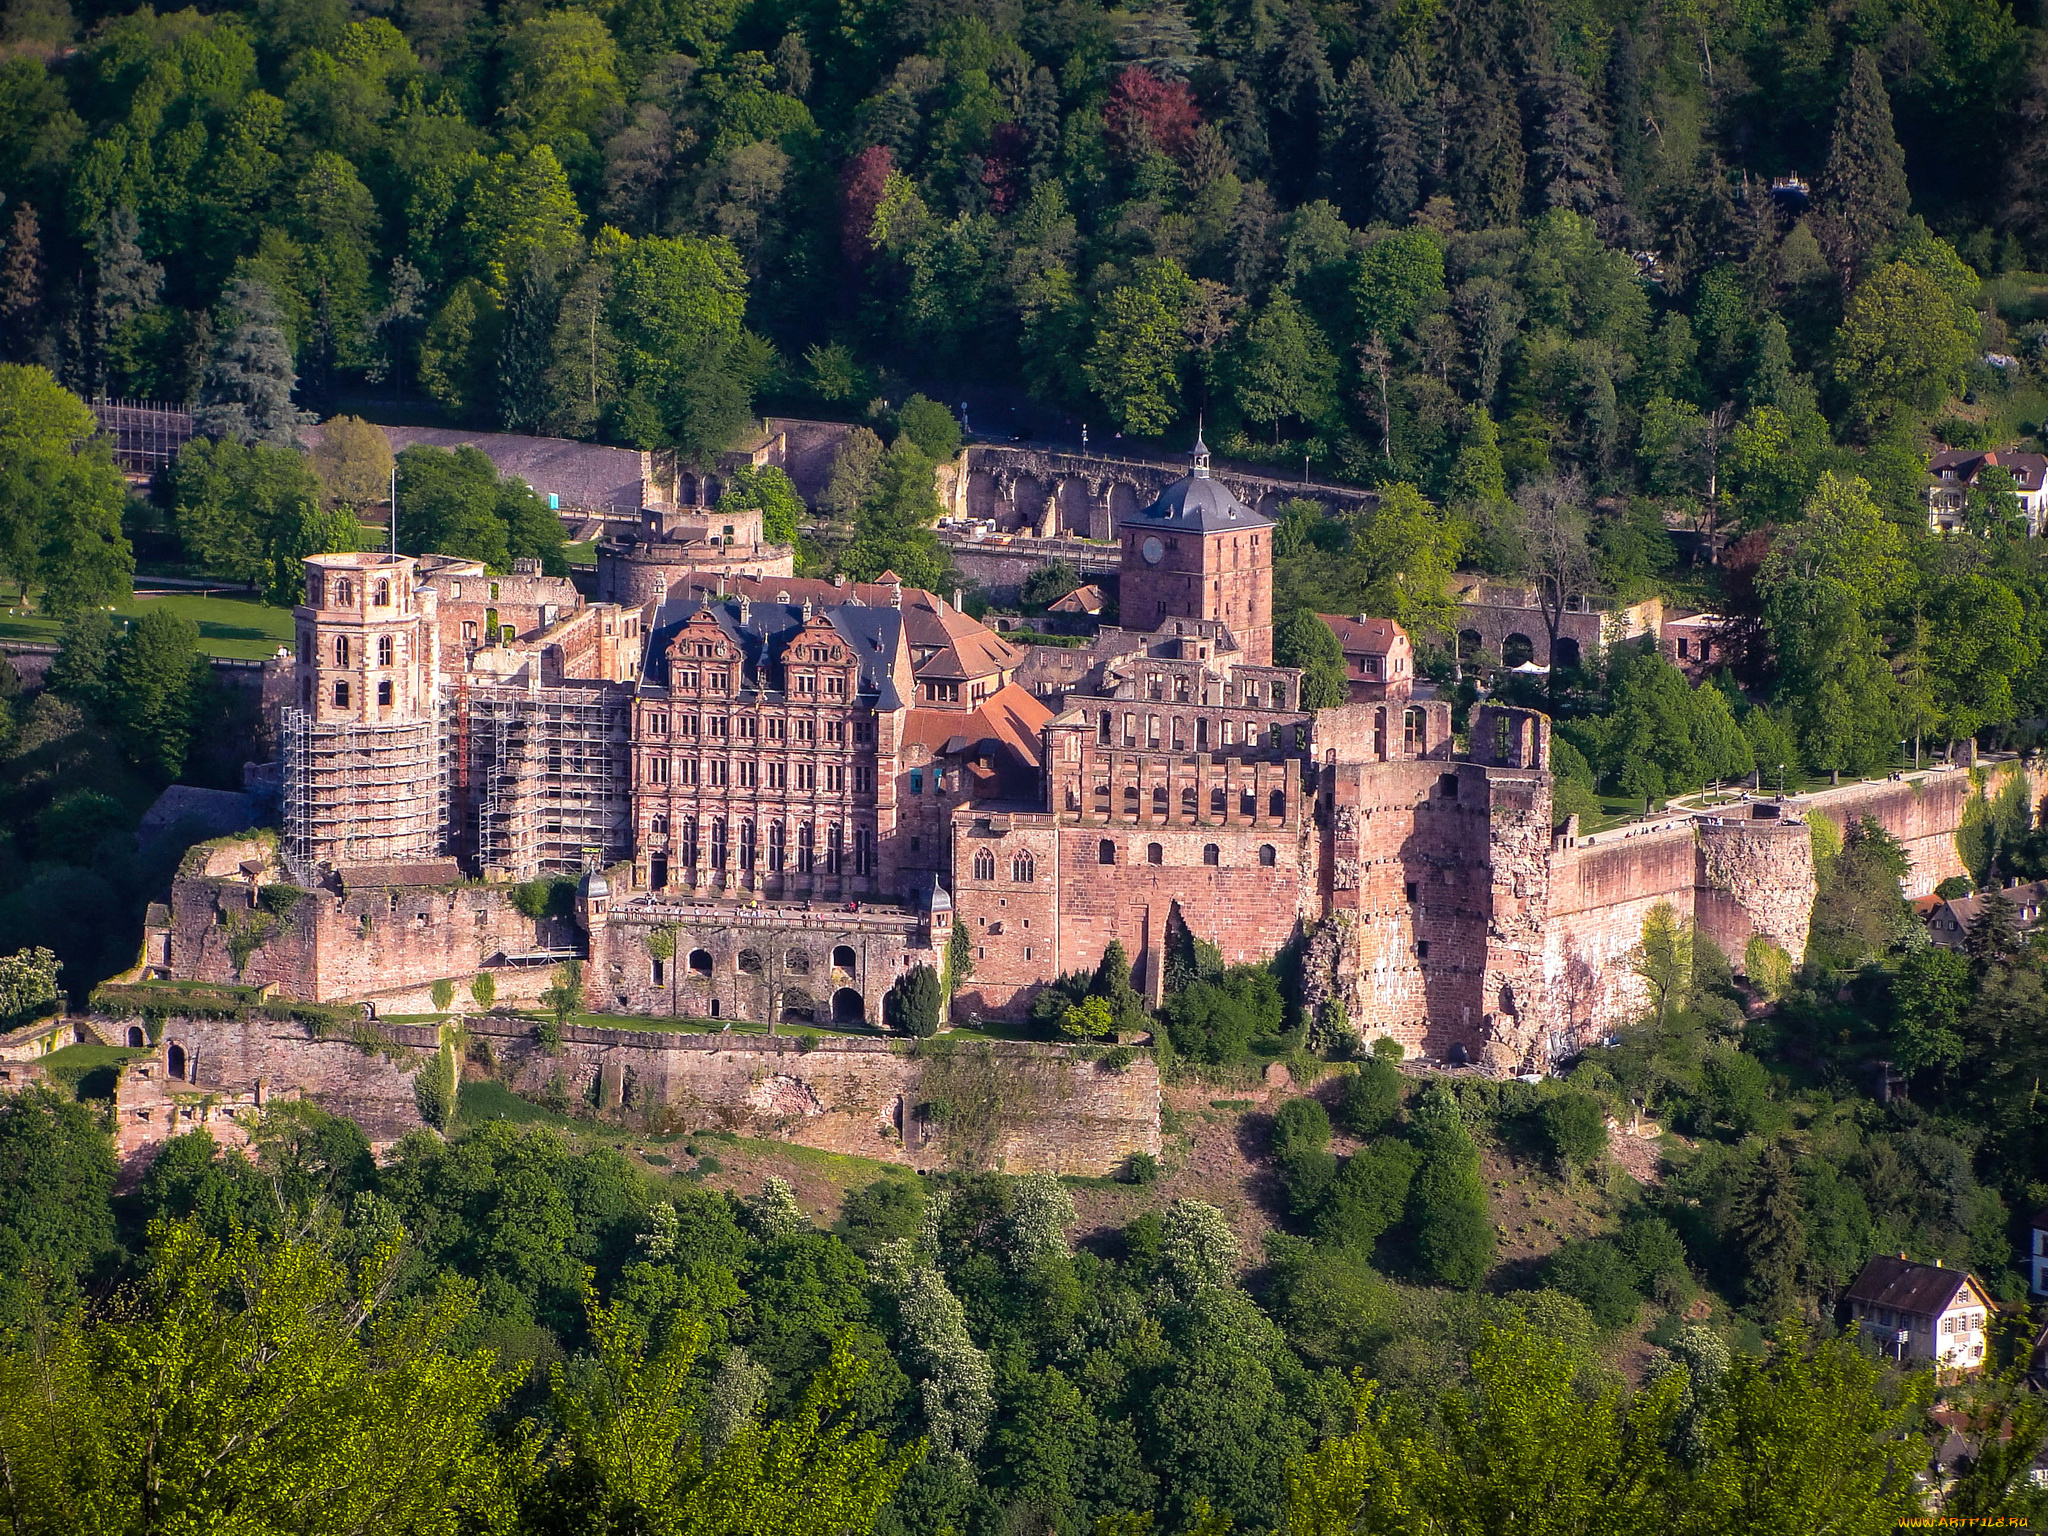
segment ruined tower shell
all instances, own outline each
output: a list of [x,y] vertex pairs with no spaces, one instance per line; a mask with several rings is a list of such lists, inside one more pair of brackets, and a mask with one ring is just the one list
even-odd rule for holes
[[307,560],[307,601],[297,608],[296,702],[284,712],[282,737],[285,854],[293,871],[416,861],[440,856],[446,839],[446,774],[433,590],[417,585],[413,558],[373,553],[319,555]]

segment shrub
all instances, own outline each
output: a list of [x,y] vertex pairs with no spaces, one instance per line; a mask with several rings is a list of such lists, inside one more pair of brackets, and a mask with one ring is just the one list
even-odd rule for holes
[[1382,1035],[1374,1040],[1371,1049],[1372,1056],[1397,1063],[1405,1057],[1405,1049],[1399,1041],[1391,1036]]
[[1453,1094],[1439,1081],[1425,1094],[1416,1112],[1415,1129],[1422,1160],[1408,1203],[1419,1257],[1425,1271],[1441,1283],[1462,1288],[1477,1286],[1491,1267],[1496,1245],[1488,1194],[1481,1172],[1479,1156]]
[[919,964],[898,978],[884,998],[884,1017],[889,1026],[918,1040],[929,1038],[937,1033],[944,1000],[944,987],[937,971],[929,965]]
[[1124,1182],[1140,1186],[1149,1186],[1157,1180],[1160,1170],[1158,1159],[1152,1154],[1140,1151],[1131,1153],[1127,1159],[1120,1176]]
[[1388,1139],[1349,1157],[1332,1180],[1313,1224],[1316,1238],[1332,1245],[1350,1249],[1361,1255],[1369,1254],[1383,1233],[1400,1221],[1421,1156],[1403,1141]]
[[282,920],[287,920],[309,893],[300,887],[283,883],[271,883],[261,887],[258,893],[258,900],[263,909]]
[[1403,1086],[1402,1076],[1388,1057],[1375,1055],[1360,1063],[1357,1071],[1346,1079],[1339,1094],[1334,1117],[1337,1123],[1353,1136],[1366,1137],[1379,1135],[1392,1123],[1400,1108]]
[[1135,1062],[1136,1054],[1133,1048],[1127,1045],[1118,1045],[1107,1050],[1100,1059],[1100,1064],[1106,1071],[1117,1072],[1126,1071]]
[[1545,1143],[1551,1154],[1568,1174],[1595,1164],[1607,1151],[1608,1139],[1604,1106],[1593,1095],[1576,1089],[1567,1089],[1543,1103],[1538,1115]]
[[1275,1115],[1271,1137],[1271,1146],[1274,1157],[1283,1162],[1302,1151],[1323,1151],[1331,1139],[1330,1120],[1321,1103],[1312,1097],[1301,1096],[1288,1100]]
[[1608,1331],[1623,1326],[1633,1319],[1642,1298],[1636,1287],[1636,1270],[1617,1245],[1606,1239],[1582,1239],[1567,1243],[1554,1254],[1547,1265],[1547,1284],[1583,1302],[1601,1328]]

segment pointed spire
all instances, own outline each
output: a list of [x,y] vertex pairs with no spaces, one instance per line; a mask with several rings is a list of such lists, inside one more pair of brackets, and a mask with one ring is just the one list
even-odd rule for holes
[[1193,476],[1198,479],[1208,479],[1210,475],[1210,452],[1203,437],[1202,426],[1202,418],[1198,414],[1198,427],[1197,436],[1193,449]]

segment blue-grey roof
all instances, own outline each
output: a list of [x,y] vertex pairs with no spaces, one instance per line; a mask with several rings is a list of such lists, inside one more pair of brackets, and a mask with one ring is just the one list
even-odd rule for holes
[[1238,500],[1221,482],[1195,472],[1167,486],[1151,505],[1123,520],[1123,526],[1152,526],[1168,530],[1204,533],[1270,527],[1274,520]]
[[[807,620],[803,606],[791,604],[743,603],[740,599],[677,597],[662,605],[649,632],[642,681],[661,688],[668,685],[668,649],[678,633],[699,610],[708,610],[741,655],[742,668],[738,691],[780,692],[784,685],[780,657]],[[859,692],[872,697],[876,708],[895,709],[904,705],[895,687],[892,661],[902,640],[902,613],[894,608],[845,603],[820,610],[859,661]]]

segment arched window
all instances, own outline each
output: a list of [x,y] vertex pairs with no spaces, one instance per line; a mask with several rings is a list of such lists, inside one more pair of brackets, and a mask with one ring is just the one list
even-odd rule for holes
[[1214,867],[1220,866],[1220,849],[1218,845],[1212,843],[1204,846],[1203,853],[1203,861],[1205,866]]
[[770,822],[769,832],[768,870],[773,873],[780,873],[785,866],[787,830],[785,823],[779,820]]
[[332,649],[335,666],[345,666],[350,665],[351,653],[351,646],[349,637],[344,635],[334,637]]
[[1108,839],[1102,839],[1098,845],[1098,863],[1102,865],[1114,865],[1116,861],[1116,850],[1114,842]]
[[1270,867],[1277,865],[1277,850],[1273,845],[1265,844],[1259,847],[1259,861],[1262,866]]
[[1404,749],[1410,753],[1416,753],[1424,748],[1425,742],[1420,711],[1411,708],[1403,711]]
[[1227,814],[1227,790],[1225,786],[1219,785],[1212,787],[1210,794],[1210,814],[1221,816]]
[[353,604],[353,588],[351,580],[345,576],[337,579],[335,586],[335,597],[337,605],[346,607]]
[[1197,811],[1197,791],[1193,785],[1184,785],[1181,792],[1181,809],[1183,814],[1189,816],[1195,815]]
[[1137,811],[1140,797],[1140,790],[1138,784],[1130,783],[1124,787],[1123,799],[1126,810],[1134,815]]
[[186,1077],[187,1067],[187,1056],[185,1050],[181,1045],[174,1043],[168,1047],[166,1062],[167,1075],[172,1078],[182,1080]]
[[1275,680],[1271,687],[1271,703],[1273,708],[1277,710],[1286,708],[1286,693],[1285,684]]
[[995,876],[995,861],[992,851],[987,848],[983,848],[976,853],[973,863],[973,875],[976,880],[986,881],[993,880]]
[[1154,813],[1163,816],[1167,812],[1169,800],[1168,789],[1165,784],[1154,785],[1152,792],[1152,806]]
[[756,866],[756,823],[751,819],[741,820],[739,832],[740,846],[740,870],[751,872]]
[[1163,865],[1163,848],[1161,844],[1155,842],[1147,844],[1146,855],[1147,863],[1153,865]]
[[373,595],[373,606],[386,607],[391,606],[391,585],[389,579],[380,579],[374,584]]
[[1248,819],[1256,817],[1257,812],[1257,798],[1256,791],[1251,787],[1247,786],[1240,789],[1240,797],[1239,814],[1243,817]]
[[694,974],[707,978],[712,974],[713,958],[709,951],[701,948],[690,951],[688,958],[688,968]]
[[389,635],[379,636],[377,652],[378,664],[382,666],[389,666],[394,663],[395,649],[394,638]]
[[380,680],[377,685],[377,704],[382,707],[390,707],[393,702],[393,684],[388,680]]
[[1277,821],[1285,818],[1287,797],[1285,791],[1277,789],[1270,792],[1269,797],[1269,816]]
[[1029,852],[1021,852],[1013,856],[1012,867],[1012,878],[1015,883],[1031,884],[1035,879],[1035,861]]

